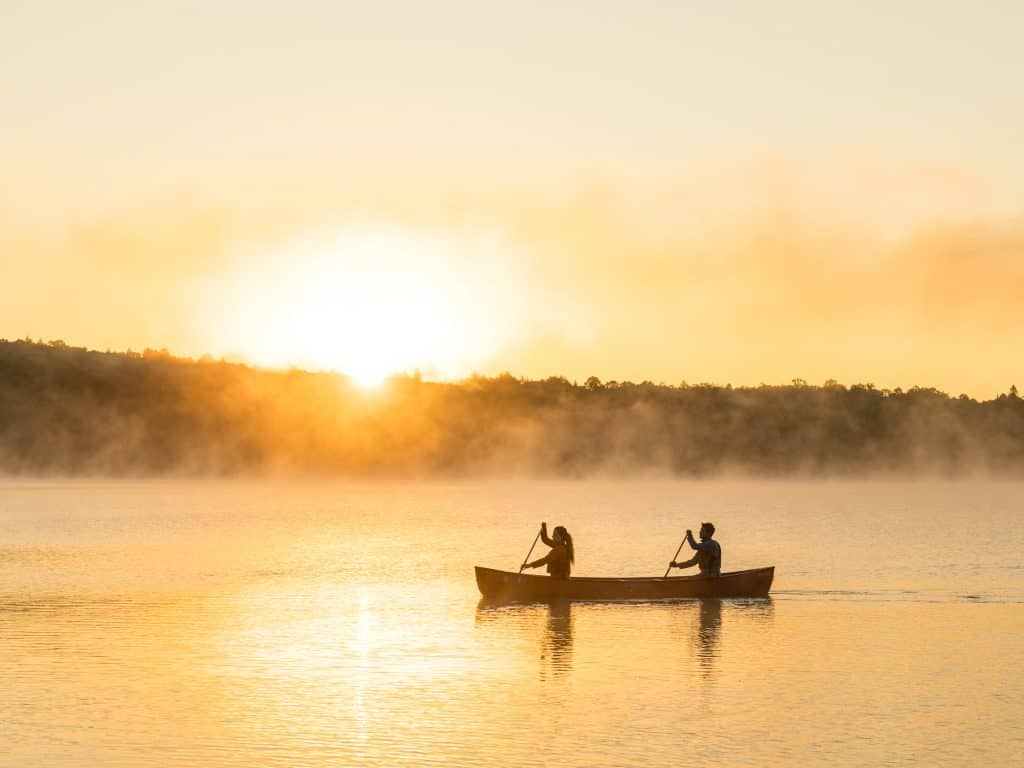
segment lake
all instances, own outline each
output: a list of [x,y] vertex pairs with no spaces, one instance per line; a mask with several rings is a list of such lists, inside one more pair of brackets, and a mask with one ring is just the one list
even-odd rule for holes
[[[990,482],[577,481],[352,483],[302,482],[7,482],[0,489],[0,766],[442,766],[915,765],[1021,765],[1024,734],[1024,483]],[[685,530],[713,520],[727,570],[777,565],[771,599],[488,607],[479,603],[474,564],[516,570],[542,521],[568,527],[576,542],[578,575],[662,575]]]

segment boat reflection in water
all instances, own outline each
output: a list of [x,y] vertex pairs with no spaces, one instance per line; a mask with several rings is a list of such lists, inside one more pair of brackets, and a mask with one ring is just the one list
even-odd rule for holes
[[[573,665],[574,623],[579,619],[587,628],[587,634],[595,632],[606,638],[624,633],[623,641],[641,642],[636,634],[646,623],[653,627],[667,620],[671,625],[682,620],[687,625],[672,634],[680,640],[688,638],[691,659],[696,662],[695,672],[706,679],[711,679],[722,653],[723,636],[730,632],[722,626],[733,625],[738,634],[734,641],[743,644],[764,629],[756,627],[771,622],[774,611],[773,600],[768,598],[710,598],[640,603],[603,603],[560,600],[547,603],[502,603],[481,599],[477,605],[476,626],[499,627],[506,636],[518,638],[520,645],[530,637],[538,638],[542,678],[548,674],[561,675],[571,670]],[[661,648],[660,652],[672,652],[671,648]]]
[[477,626],[502,623],[507,631],[536,633],[538,613],[543,612],[545,617],[539,633],[541,673],[542,679],[548,671],[555,675],[562,675],[572,669],[573,633],[572,601],[563,600],[546,603],[523,604],[519,603],[496,603],[482,598],[477,605],[476,620]]
[[542,671],[546,668],[543,664],[546,660],[553,673],[560,674],[570,669],[572,664],[573,629],[572,620],[572,605],[570,601],[556,601],[547,605],[548,614],[545,630],[542,636],[541,649]]
[[707,598],[698,600],[698,620],[691,633],[691,646],[703,676],[710,677],[721,652],[723,625],[733,623],[745,625],[742,634],[749,634],[752,625],[771,623],[774,613],[774,606],[772,597],[735,599]]
[[696,657],[705,676],[709,676],[713,670],[713,664],[718,653],[722,619],[722,598],[717,598],[699,599],[699,623],[694,636],[695,640],[693,644]]

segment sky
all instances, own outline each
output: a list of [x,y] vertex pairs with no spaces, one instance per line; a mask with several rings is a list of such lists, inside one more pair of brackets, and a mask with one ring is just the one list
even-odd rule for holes
[[871,382],[884,387],[928,386],[984,398],[1024,383],[1020,338],[1024,332],[1024,105],[1017,91],[1024,75],[1024,7],[1018,3],[676,2],[152,2],[5,2],[0,41],[0,337],[56,339],[98,349],[165,348],[178,354],[338,370],[370,383],[392,372],[417,369],[430,378],[459,378],[473,373],[698,383]]

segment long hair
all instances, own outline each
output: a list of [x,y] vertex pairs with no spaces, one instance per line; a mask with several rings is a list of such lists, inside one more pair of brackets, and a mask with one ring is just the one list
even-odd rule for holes
[[564,526],[557,526],[553,532],[556,538],[562,542],[566,548],[569,556],[570,563],[574,563],[574,550],[573,541],[571,536]]

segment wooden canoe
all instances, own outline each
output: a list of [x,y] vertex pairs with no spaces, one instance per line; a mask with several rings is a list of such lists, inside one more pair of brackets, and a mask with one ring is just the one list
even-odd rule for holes
[[548,576],[501,571],[477,566],[475,570],[478,587],[485,599],[500,602],[544,602],[560,600],[607,601],[635,600],[641,601],[689,598],[762,597],[768,595],[774,576],[774,566],[748,570],[724,573],[717,577],[702,576],[621,578],[577,577],[566,579],[555,579]]

